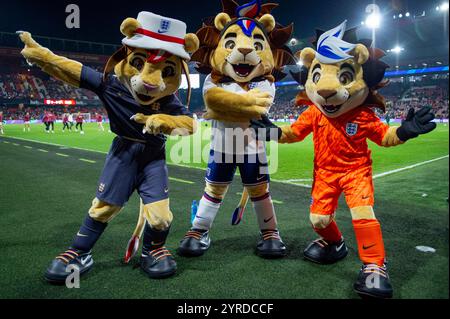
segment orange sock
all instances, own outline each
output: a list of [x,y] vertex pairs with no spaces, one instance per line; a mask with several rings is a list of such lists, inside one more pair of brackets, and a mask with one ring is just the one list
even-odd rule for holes
[[342,235],[335,221],[333,220],[326,228],[322,229],[314,228],[315,232],[321,236],[324,240],[331,242],[338,242],[342,239]]
[[364,264],[370,264],[372,263],[381,266],[385,263],[385,253],[383,240],[382,236],[381,227],[377,219],[362,219],[360,220],[353,220],[353,224],[357,242],[359,254],[360,258]]

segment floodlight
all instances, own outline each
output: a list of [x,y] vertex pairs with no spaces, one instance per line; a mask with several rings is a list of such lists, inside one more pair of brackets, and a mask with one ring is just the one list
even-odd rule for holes
[[380,27],[381,21],[382,19],[380,14],[376,13],[373,13],[368,16],[367,17],[365,23],[369,29],[376,29]]

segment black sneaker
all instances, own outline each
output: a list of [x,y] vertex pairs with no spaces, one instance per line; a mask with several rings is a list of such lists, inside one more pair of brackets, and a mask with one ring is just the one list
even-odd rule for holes
[[169,251],[164,247],[159,248],[148,252],[143,251],[141,256],[140,263],[141,269],[151,278],[157,279],[166,278],[171,276],[175,274],[177,267],[177,265],[173,257]]
[[312,242],[304,251],[304,258],[313,262],[320,264],[331,264],[336,262],[346,257],[348,253],[348,249],[343,238],[338,242],[332,243],[321,238]]
[[286,247],[281,238],[278,230],[265,230],[260,232],[260,239],[257,244],[256,251],[257,255],[263,258],[271,259],[276,258],[280,258],[286,256]]
[[356,281],[354,284],[354,290],[362,297],[378,298],[383,299],[387,299],[392,298],[393,294],[393,289],[389,277],[386,266],[379,266],[375,264],[366,264],[368,265],[363,265]]
[[73,273],[74,269],[78,268],[80,276],[86,273],[93,267],[94,261],[92,257],[91,252],[85,252],[71,248],[66,251],[55,258],[51,263],[47,269],[44,275],[45,280],[50,283],[55,284],[64,284],[68,276]]
[[201,256],[209,249],[211,242],[209,235],[209,231],[191,229],[186,233],[185,237],[181,240],[177,251],[180,256],[191,257],[197,257]]

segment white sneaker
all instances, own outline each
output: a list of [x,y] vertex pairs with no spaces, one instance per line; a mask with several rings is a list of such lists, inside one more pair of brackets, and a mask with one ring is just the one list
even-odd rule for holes
[[81,131],[80,134],[84,134],[84,131]]

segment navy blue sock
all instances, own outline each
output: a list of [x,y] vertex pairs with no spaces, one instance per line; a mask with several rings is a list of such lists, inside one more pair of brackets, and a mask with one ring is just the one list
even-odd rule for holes
[[169,233],[170,227],[162,231],[153,229],[146,221],[145,229],[144,227],[143,246],[143,251],[145,252],[149,252],[153,250],[157,249],[165,245],[166,239]]
[[87,215],[77,234],[73,240],[71,247],[72,248],[86,252],[90,251],[93,247],[102,234],[106,227],[108,223],[103,223],[95,220],[88,215]]

